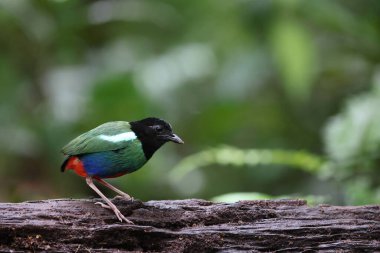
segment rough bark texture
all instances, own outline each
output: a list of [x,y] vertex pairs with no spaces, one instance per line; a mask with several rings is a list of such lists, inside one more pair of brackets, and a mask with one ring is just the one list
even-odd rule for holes
[[19,203],[0,203],[0,251],[43,251],[66,252],[152,251],[157,252],[266,252],[281,252],[285,251],[307,252],[317,250],[326,252],[365,251],[369,252],[380,251],[380,206],[326,206],[308,207],[303,200],[257,201],[244,201],[232,204],[216,203],[200,200],[153,201],[145,202],[138,201],[130,202],[118,199],[113,200],[124,215],[136,224],[130,225],[118,222],[112,212],[94,204],[95,200],[77,200],[61,199]]

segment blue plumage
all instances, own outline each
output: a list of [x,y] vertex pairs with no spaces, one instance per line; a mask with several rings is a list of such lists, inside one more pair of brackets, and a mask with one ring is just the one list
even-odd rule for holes
[[117,154],[111,151],[106,152],[92,153],[81,156],[80,158],[88,175],[91,176],[95,176],[103,178],[112,177],[110,176],[116,175],[123,172],[128,172],[128,169],[126,165],[116,159]]
[[145,162],[144,160],[135,160],[131,157],[129,157],[129,162],[126,158],[128,157],[121,153],[127,152],[124,150],[118,151],[108,151],[81,155],[80,158],[89,177],[90,176],[94,176],[102,178],[106,178],[119,176],[124,174],[133,172],[141,167]]

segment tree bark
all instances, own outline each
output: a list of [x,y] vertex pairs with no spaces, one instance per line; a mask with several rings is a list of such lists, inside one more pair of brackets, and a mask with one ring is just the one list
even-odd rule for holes
[[123,214],[136,225],[131,225],[119,222],[111,211],[94,204],[98,199],[82,200],[60,199],[56,200],[35,201],[19,203],[0,203],[0,251],[43,251],[66,252],[107,252],[112,251],[125,252],[129,251],[172,252],[281,252],[293,251],[298,252],[320,251],[327,252],[364,251],[369,252],[380,251],[380,205],[362,206],[333,206],[325,205],[310,207],[302,200],[256,201],[243,201],[231,204],[223,203],[214,203],[202,200],[175,200],[142,202],[138,200],[132,202],[120,199],[112,199]]

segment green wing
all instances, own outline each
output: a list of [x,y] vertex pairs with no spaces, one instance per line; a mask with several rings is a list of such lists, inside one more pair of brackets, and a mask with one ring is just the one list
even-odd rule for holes
[[131,142],[137,139],[134,133],[131,129],[129,123],[124,121],[116,121],[114,122],[109,122],[101,125],[79,136],[70,142],[64,147],[63,146],[62,152],[67,155],[76,155],[90,153],[100,152],[105,151],[116,150],[127,147]]

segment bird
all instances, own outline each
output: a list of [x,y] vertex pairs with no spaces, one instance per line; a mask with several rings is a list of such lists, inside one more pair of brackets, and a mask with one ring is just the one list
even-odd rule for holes
[[98,188],[94,183],[95,180],[117,193],[120,196],[130,200],[134,200],[128,194],[118,189],[103,179],[108,178],[113,178],[137,171],[148,161],[159,148],[167,142],[173,142],[179,144],[184,144],[183,140],[177,135],[173,133],[171,125],[167,122],[161,119],[153,117],[143,119],[129,122],[125,121],[113,121],[102,124],[82,134],[75,138],[62,148],[62,152],[66,157],[61,166],[61,171],[72,170],[81,177],[85,178],[87,185],[99,195],[103,199],[106,204],[99,202],[95,203],[114,212],[117,218],[122,222],[133,223],[124,216],[120,211]]

